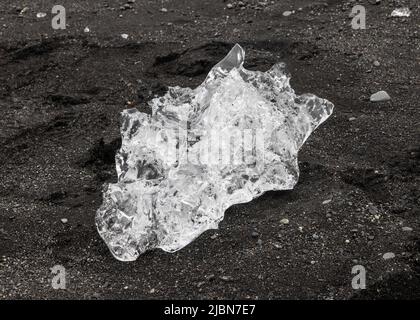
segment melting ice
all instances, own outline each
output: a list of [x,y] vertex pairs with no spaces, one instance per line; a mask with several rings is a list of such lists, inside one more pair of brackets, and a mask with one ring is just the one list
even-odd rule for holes
[[152,112],[151,116],[132,108],[122,112],[122,146],[116,156],[117,183],[106,185],[103,196],[103,203],[97,212],[96,223],[99,233],[117,260],[132,261],[147,250],[158,248],[171,252],[181,249],[207,230],[218,228],[218,224],[223,220],[226,209],[235,204],[248,202],[269,190],[279,190],[292,189],[298,181],[299,172],[297,154],[302,145],[312,132],[332,114],[333,104],[312,94],[296,95],[289,83],[290,78],[287,74],[283,63],[276,64],[268,72],[250,71],[243,67],[245,51],[236,44],[226,57],[212,68],[204,82],[196,89],[171,87],[165,95],[149,102]]

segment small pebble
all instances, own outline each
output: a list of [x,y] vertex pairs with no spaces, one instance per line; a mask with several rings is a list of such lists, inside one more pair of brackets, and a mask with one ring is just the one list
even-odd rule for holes
[[378,61],[374,61],[373,64],[374,66],[379,67],[380,66],[380,62]]
[[20,15],[22,15],[28,11],[29,9],[29,7],[25,7],[20,11]]
[[121,37],[124,39],[128,39],[129,35],[127,34],[121,34]]
[[283,219],[281,219],[280,222],[281,224],[285,224],[285,225],[289,224],[289,219],[285,218]]
[[395,258],[395,254],[392,252],[388,252],[384,254],[383,257],[384,260],[388,260],[394,258]]
[[214,280],[215,276],[214,274],[211,274],[207,276],[207,280],[210,281]]
[[324,205],[329,203],[333,200],[331,199],[329,199],[322,202],[323,205],[324,203]]
[[258,238],[259,237],[259,233],[255,231],[254,230],[251,234],[252,237],[254,238]]
[[282,248],[281,244],[277,243],[274,243],[273,246],[277,249],[281,249]]
[[84,31],[85,33],[89,33],[90,31],[89,27],[85,27]]
[[402,228],[402,230],[406,232],[410,232],[414,230],[410,227],[406,227],[408,226]]
[[380,91],[371,95],[370,100],[372,102],[378,102],[387,101],[391,99],[387,92],[385,91]]
[[283,16],[287,17],[288,16],[289,16],[294,12],[290,11],[284,11],[283,14]]
[[62,218],[61,221],[63,224],[67,223],[68,221],[68,219],[66,218]]
[[226,282],[230,282],[234,280],[233,279],[231,276],[220,276],[220,279]]
[[121,8],[121,10],[125,10],[132,9],[132,6],[131,5],[127,3],[128,4],[124,4]]
[[394,17],[409,17],[411,14],[411,12],[409,8],[408,7],[404,7],[402,8],[398,8],[392,11],[391,16]]

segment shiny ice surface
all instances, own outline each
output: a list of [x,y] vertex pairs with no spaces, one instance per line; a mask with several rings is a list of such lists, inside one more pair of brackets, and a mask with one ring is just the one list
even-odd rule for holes
[[235,204],[248,202],[269,190],[279,190],[292,189],[298,181],[299,171],[297,157],[298,151],[313,130],[330,116],[334,106],[328,101],[309,94],[297,96],[289,83],[290,78],[285,71],[285,66],[281,63],[275,65],[267,72],[249,71],[243,67],[245,51],[236,44],[226,57],[212,68],[204,82],[196,89],[172,87],[164,96],[153,99],[150,103],[152,114],[148,115],[133,109],[126,110],[122,113],[123,121],[121,129],[122,146],[116,156],[118,183],[107,185],[104,191],[102,205],[97,212],[96,223],[99,233],[117,260],[132,261],[147,250],[158,248],[171,252],[181,249],[207,230],[216,229],[224,217],[225,210]]

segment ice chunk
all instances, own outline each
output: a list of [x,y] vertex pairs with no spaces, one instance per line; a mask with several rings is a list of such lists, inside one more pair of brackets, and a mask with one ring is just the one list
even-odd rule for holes
[[250,71],[243,67],[245,52],[239,45],[235,45],[228,55],[212,69],[203,83],[196,89],[173,87],[162,97],[153,99],[150,103],[152,115],[144,114],[135,109],[129,109],[122,112],[123,121],[121,129],[122,145],[116,156],[118,183],[106,185],[103,196],[103,203],[97,212],[96,222],[99,233],[117,259],[130,262],[148,249],[159,248],[171,252],[181,249],[207,230],[216,229],[224,217],[225,210],[234,204],[247,202],[269,190],[292,189],[297,182],[299,174],[297,152],[313,130],[330,116],[334,106],[328,101],[309,94],[297,96],[289,83],[290,78],[285,72],[285,65],[281,63],[274,65],[268,72]]
[[405,7],[401,8],[398,8],[392,11],[391,16],[394,17],[409,17],[411,14],[411,12],[409,8]]

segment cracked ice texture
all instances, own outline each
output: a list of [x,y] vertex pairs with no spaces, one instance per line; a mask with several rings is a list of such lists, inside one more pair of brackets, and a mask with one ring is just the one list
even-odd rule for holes
[[[103,202],[97,213],[96,222],[99,233],[117,260],[132,261],[147,250],[158,248],[171,252],[181,249],[207,230],[216,229],[224,217],[225,210],[235,204],[248,202],[267,191],[292,189],[298,181],[299,171],[297,157],[298,151],[313,130],[331,115],[334,104],[310,94],[297,96],[289,84],[290,77],[286,74],[284,63],[277,63],[268,72],[248,71],[243,66],[245,52],[239,45],[235,45],[228,55],[212,69],[203,83],[196,89],[173,87],[162,97],[156,98],[149,103],[152,109],[151,116],[133,109],[122,111],[122,146],[116,156],[118,182],[107,186],[104,191]],[[227,160],[221,161],[221,155],[227,155]]]

